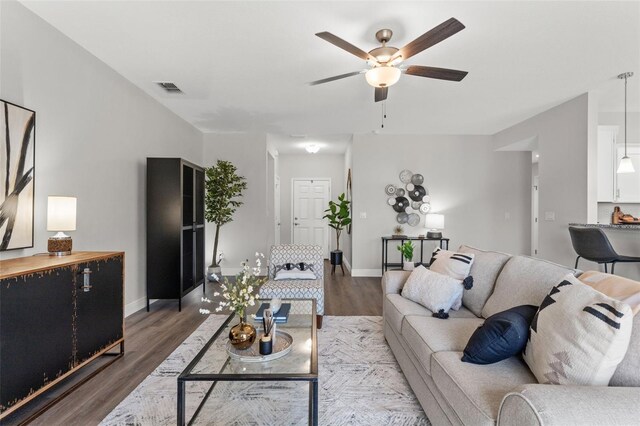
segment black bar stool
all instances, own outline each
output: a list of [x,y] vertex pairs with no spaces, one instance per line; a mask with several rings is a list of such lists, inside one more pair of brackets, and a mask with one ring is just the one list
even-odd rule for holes
[[600,228],[587,228],[569,227],[569,231],[574,249],[578,255],[576,259],[575,268],[577,269],[579,260],[581,257],[605,266],[605,272],[607,272],[607,264],[611,262],[611,274],[614,274],[615,263],[621,263],[640,262],[640,257],[626,256],[618,255],[612,246],[605,233]]

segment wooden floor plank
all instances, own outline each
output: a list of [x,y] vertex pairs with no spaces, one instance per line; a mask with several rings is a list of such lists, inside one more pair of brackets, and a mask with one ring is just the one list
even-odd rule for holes
[[[126,318],[126,351],[125,356],[81,386],[34,421],[33,425],[96,425],[110,412],[193,332],[204,321],[206,317],[198,312],[201,307],[210,308],[214,305],[206,305],[201,302],[202,290],[201,286],[190,293],[183,301],[182,312],[178,312],[177,302],[169,301],[159,301],[151,305],[151,313],[142,310]],[[334,275],[330,275],[330,267],[325,264],[325,315],[347,316],[352,315],[382,315],[382,296],[379,278],[355,278],[345,275],[338,269]],[[207,297],[211,298],[217,284],[207,284],[206,289]]]

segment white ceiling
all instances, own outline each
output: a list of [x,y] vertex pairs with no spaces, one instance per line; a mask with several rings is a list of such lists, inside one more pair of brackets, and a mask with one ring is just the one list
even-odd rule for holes
[[[395,31],[391,45],[400,47],[453,15],[468,28],[408,60],[407,65],[418,64],[466,70],[470,74],[459,84],[404,75],[390,90],[384,133],[491,134],[591,89],[607,87],[621,71],[636,71],[636,77],[630,81],[630,109],[639,110],[640,50],[640,3],[636,2],[380,2],[203,2],[171,1],[165,2],[25,1],[26,6],[180,116],[204,132],[229,132],[256,131],[277,134],[350,134],[380,130],[381,106],[373,103],[373,92],[362,75],[310,88],[305,82],[362,69],[365,62],[314,36],[315,32],[330,31],[367,51],[376,46],[374,31],[387,27]],[[601,104],[604,110],[620,109],[619,92],[604,89]],[[174,81],[185,93],[176,95],[165,94],[153,81]]]

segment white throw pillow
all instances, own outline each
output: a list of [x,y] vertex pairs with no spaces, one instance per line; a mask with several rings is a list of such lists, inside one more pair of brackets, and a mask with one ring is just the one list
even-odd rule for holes
[[[470,270],[476,254],[470,253],[458,253],[451,251],[440,249],[438,246],[433,252],[429,267],[431,271],[446,275],[458,280],[463,280],[469,276]],[[455,302],[451,309],[458,310],[462,304],[462,292],[459,298]],[[472,282],[471,282],[468,288],[471,288]]]
[[454,303],[462,296],[463,288],[462,281],[431,271],[420,265],[413,270],[403,287],[401,295],[406,298],[424,306],[433,312],[433,316],[444,319],[448,318],[448,313]]
[[582,283],[571,274],[567,274],[561,283],[552,288],[542,303],[531,325],[529,340],[523,354],[526,362],[540,383],[547,384],[580,385],[608,385],[619,363],[623,360],[629,344],[632,328],[633,315],[630,307],[626,304],[611,298]]
[[274,279],[277,281],[280,280],[315,280],[316,278],[315,273],[310,270],[306,270],[302,271],[297,269],[287,270],[284,269],[277,272]]

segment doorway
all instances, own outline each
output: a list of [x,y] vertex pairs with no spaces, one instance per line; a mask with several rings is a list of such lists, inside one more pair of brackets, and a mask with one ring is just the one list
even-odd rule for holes
[[301,244],[320,245],[323,249],[325,258],[329,258],[329,235],[327,221],[323,218],[325,210],[331,197],[331,180],[324,178],[316,178],[312,179],[300,178],[294,178],[292,181],[292,240],[294,244]]
[[537,258],[538,252],[539,218],[539,176],[535,174],[532,178],[532,209],[531,246],[531,255]]

